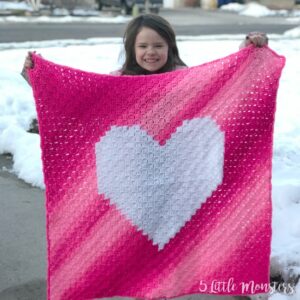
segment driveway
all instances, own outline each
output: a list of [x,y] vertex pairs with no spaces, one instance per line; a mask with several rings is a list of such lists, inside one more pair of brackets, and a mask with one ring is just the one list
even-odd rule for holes
[[[241,16],[235,13],[217,10],[215,11],[205,11],[198,8],[183,8],[174,10],[166,9],[162,9],[160,15],[170,21],[177,35],[199,35],[222,34],[245,34],[252,31],[261,31],[269,34],[272,33],[281,34],[286,31],[297,26],[300,22],[292,24],[284,17],[270,17],[258,18]],[[0,23],[0,43],[15,42],[34,41],[60,39],[83,39],[97,37],[120,37],[123,35],[125,24],[91,23],[65,23],[61,24],[49,23],[15,23]]]

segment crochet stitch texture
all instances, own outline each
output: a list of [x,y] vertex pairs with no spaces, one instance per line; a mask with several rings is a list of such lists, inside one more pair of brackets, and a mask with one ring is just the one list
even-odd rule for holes
[[269,269],[271,230],[271,173],[273,128],[276,97],[280,75],[286,60],[267,47],[261,48],[248,47],[226,57],[198,66],[150,76],[114,76],[91,73],[56,64],[33,54],[35,68],[29,71],[37,108],[40,133],[46,196],[48,256],[48,300],[91,299],[104,297],[123,296],[150,299],[169,298],[190,294],[249,294],[266,292],[269,281]]

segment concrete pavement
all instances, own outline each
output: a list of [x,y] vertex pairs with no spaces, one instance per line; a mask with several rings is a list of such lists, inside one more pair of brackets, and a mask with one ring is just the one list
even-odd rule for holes
[[[245,34],[252,31],[258,31],[281,34],[287,30],[295,27],[300,24],[292,23],[284,17],[270,17],[258,18],[242,16],[235,13],[218,10],[214,11],[205,11],[199,8],[183,8],[174,10],[166,9],[162,9],[160,15],[170,21],[177,35],[197,35],[220,34]],[[65,23],[61,24],[47,23],[0,23],[0,43],[62,39],[83,39],[95,37],[120,37],[123,35],[125,24]]]
[[23,300],[46,299],[46,250],[45,227],[44,192],[39,189],[34,188],[18,179],[12,174],[5,169],[11,169],[11,160],[8,156],[0,155],[0,202],[1,206],[0,213],[0,300],[12,300],[21,299]]

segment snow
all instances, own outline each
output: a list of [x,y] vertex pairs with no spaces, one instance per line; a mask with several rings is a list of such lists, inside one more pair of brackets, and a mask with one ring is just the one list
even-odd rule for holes
[[[101,73],[108,73],[119,68],[122,62],[122,40],[118,38],[95,38],[86,40],[67,40],[0,44],[0,138],[0,153],[8,152],[13,154],[13,172],[20,178],[37,187],[44,188],[39,143],[39,135],[27,132],[32,119],[36,117],[36,113],[31,89],[23,79],[20,73],[27,51],[36,50],[46,58],[58,63],[89,71]],[[278,53],[286,56],[287,62],[281,78],[278,98],[274,137],[273,182],[273,231],[271,265],[271,275],[279,274],[286,280],[300,275],[300,132],[300,89],[299,80],[300,76],[299,43],[300,31],[299,27],[280,35],[270,35],[270,47]],[[215,35],[213,36],[191,37],[179,36],[177,40],[182,59],[190,66],[196,65],[225,56],[237,50],[244,35]],[[297,285],[298,293],[290,297],[283,294],[275,294],[270,297],[271,300],[300,300],[300,284]]]
[[[31,134],[24,131],[23,128],[18,125],[12,125],[3,131],[1,135],[0,142],[5,147],[0,147],[0,152],[8,152],[13,154],[14,164],[14,173],[20,178],[26,178],[26,181],[31,183],[33,186],[44,187],[42,169],[42,164],[40,159],[36,159],[41,156],[40,146],[40,140],[39,135],[35,134]],[[5,119],[9,121],[9,118]]]
[[284,16],[299,17],[299,11],[295,10],[295,11],[290,12],[287,10],[272,10],[263,5],[260,4],[255,2],[250,2],[246,4],[232,3],[231,3],[221,6],[220,10],[235,12],[241,15],[246,16],[260,18],[258,17],[277,16]]
[[52,14],[54,16],[67,16],[69,15],[69,11],[65,8],[54,8]]
[[285,293],[276,293],[272,294],[269,300],[300,300],[300,282],[299,282],[296,287],[292,286],[286,286],[287,290],[287,292]]
[[249,4],[245,5],[244,9],[242,11],[238,12],[242,15],[256,17],[260,17],[274,15],[277,13],[275,11],[271,10],[264,6],[257,3],[251,2]]
[[50,16],[39,16],[35,17],[31,16],[9,16],[0,18],[0,23],[17,23],[15,22],[22,23],[83,23],[81,22],[88,23],[109,23],[120,24],[127,23],[132,17],[121,16],[109,17],[100,16],[102,15],[96,16],[73,16],[67,15],[65,16],[56,17]]
[[14,2],[0,1],[0,10],[17,10],[32,11],[32,9],[30,5],[29,5],[25,2]]
[[223,5],[219,8],[222,10],[236,12],[238,13],[242,11],[245,7],[245,5],[237,3],[228,3],[230,4]]
[[300,26],[289,30],[284,33],[284,36],[287,38],[299,38],[300,36]]

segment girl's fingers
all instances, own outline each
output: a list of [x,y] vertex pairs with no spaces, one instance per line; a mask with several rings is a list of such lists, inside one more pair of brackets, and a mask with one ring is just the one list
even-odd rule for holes
[[257,47],[262,47],[268,44],[268,38],[266,34],[265,33],[257,32],[252,32],[248,34],[246,38],[246,45],[252,44]]
[[24,67],[28,69],[28,68],[30,69],[34,67],[33,59],[32,58],[32,54],[36,52],[36,51],[31,52],[29,51],[27,55],[24,63]]
[[24,68],[33,68],[33,63],[31,59],[30,58],[26,58],[24,66],[26,67]]
[[33,68],[33,63],[31,59],[27,58],[26,59],[24,65],[24,67],[28,69]]

